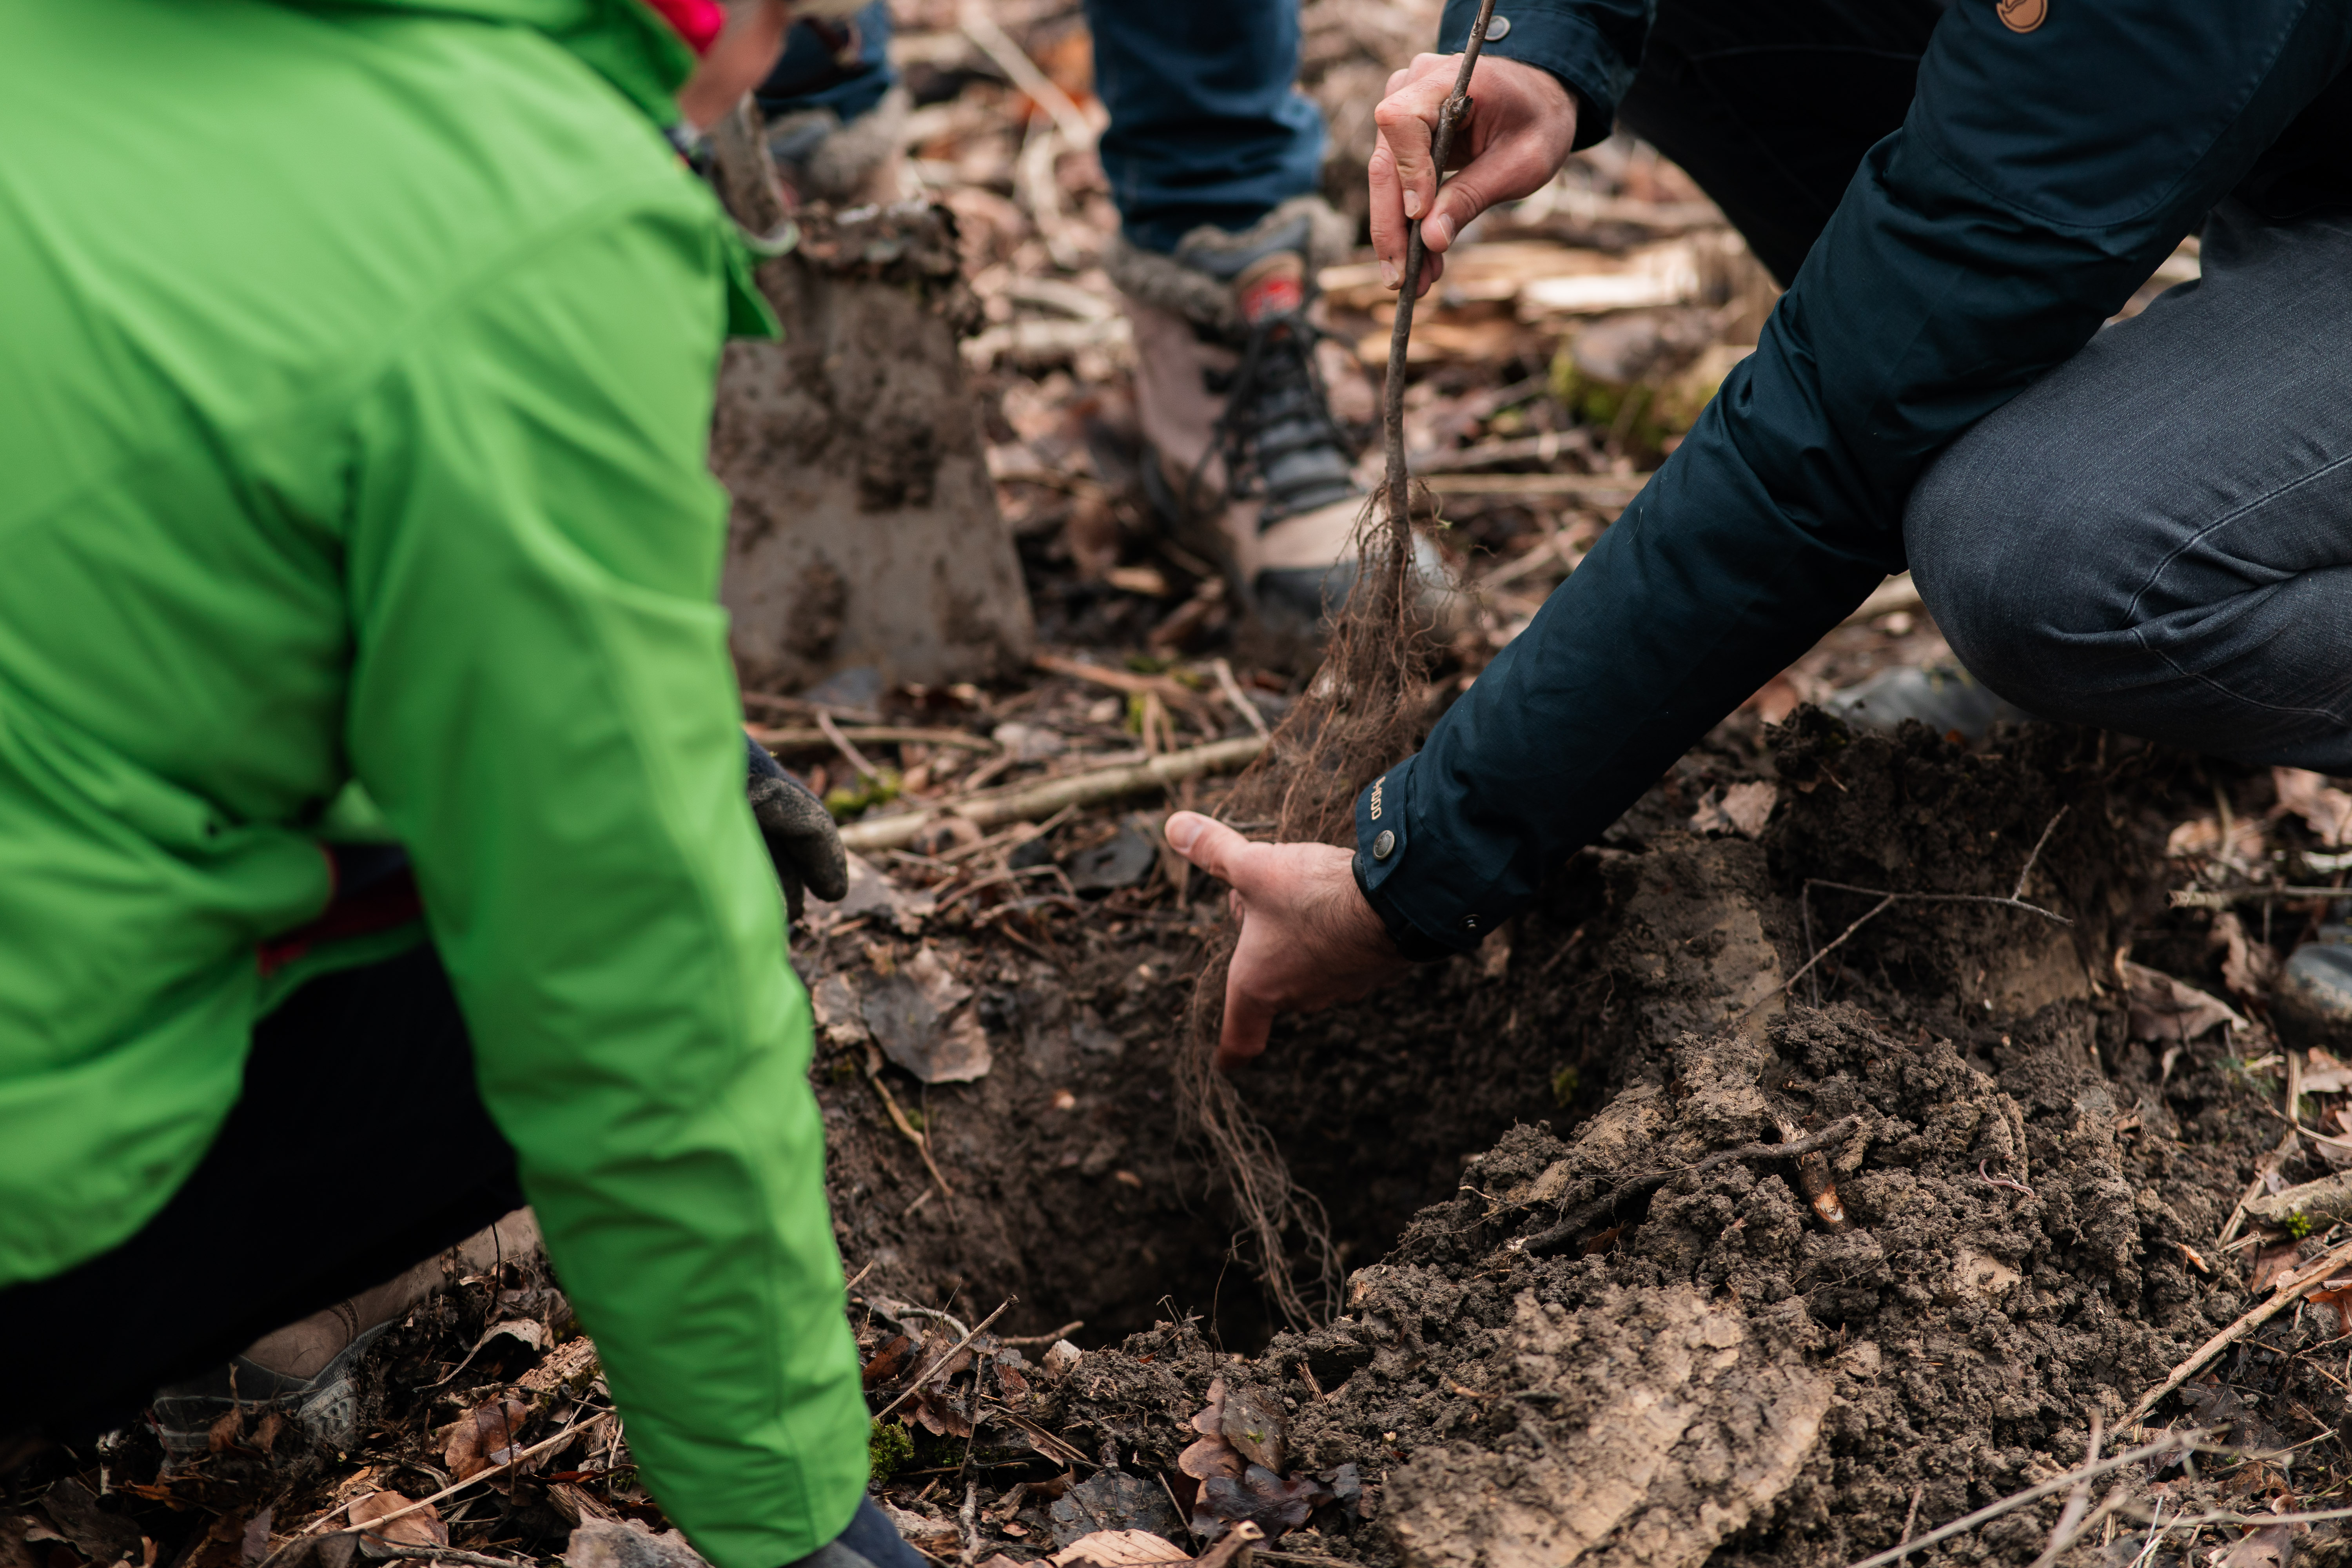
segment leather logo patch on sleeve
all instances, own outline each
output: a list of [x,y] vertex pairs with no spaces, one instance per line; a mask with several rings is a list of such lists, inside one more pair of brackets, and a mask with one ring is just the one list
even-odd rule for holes
[[2047,19],[2050,0],[1997,0],[1997,13],[2002,24],[2013,32],[2023,34],[2034,31]]

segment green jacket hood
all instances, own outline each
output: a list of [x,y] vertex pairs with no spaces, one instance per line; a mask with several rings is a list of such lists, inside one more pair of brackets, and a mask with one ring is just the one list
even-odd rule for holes
[[477,19],[527,27],[546,35],[588,64],[659,125],[667,126],[677,118],[674,98],[695,64],[691,50],[643,0],[276,0],[292,8],[319,12],[379,11]]

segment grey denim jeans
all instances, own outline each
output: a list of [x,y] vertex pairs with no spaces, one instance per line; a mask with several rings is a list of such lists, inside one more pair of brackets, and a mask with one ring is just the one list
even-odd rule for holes
[[1916,488],[1905,519],[1906,543],[1922,599],[1965,667],[1990,690],[2042,717],[2096,725],[2237,760],[2352,773],[2352,214],[2273,225],[2232,204],[2216,211],[2202,237],[2203,279],[2168,291],[2139,316],[2102,331],[2084,349],[1958,440]]

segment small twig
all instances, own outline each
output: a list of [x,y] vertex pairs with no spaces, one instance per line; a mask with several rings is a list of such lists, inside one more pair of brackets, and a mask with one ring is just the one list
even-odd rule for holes
[[1925,1483],[1924,1479],[1915,1485],[1906,1519],[1898,1542],[1898,1546],[1910,1541],[1924,1494]]
[[2248,1205],[2262,1195],[2267,1184],[2265,1178],[2266,1169],[2274,1170],[2294,1149],[2299,1129],[2284,1135],[2276,1147],[2264,1161],[2258,1163],[2255,1174],[2238,1201],[2218,1238],[2219,1245],[2225,1250],[2231,1247],[2233,1237],[2245,1217]]
[[2006,896],[1900,891],[1864,887],[1822,879],[1806,879],[1801,893],[1801,904],[1810,943],[1810,892],[1816,887],[1877,897],[1880,901],[1846,928],[1837,938],[1814,953],[1777,989],[1744,1010],[1750,1013],[1776,994],[1787,994],[1822,962],[1874,918],[1897,902],[1973,903],[2021,910],[2066,927],[2074,923],[2071,919],[2022,900],[2022,891],[2040,854],[2068,809],[2063,806],[2049,822],[2021,867],[2012,894]]
[[2347,889],[2324,886],[2289,886],[2249,887],[2218,890],[2174,889],[2169,896],[2170,907],[2220,909],[2242,902],[2342,899],[2347,895]]
[[[2308,1128],[2293,1119],[2266,1105],[2263,1105],[2259,1108],[2274,1120],[2284,1122],[2294,1130],[2289,1136],[2299,1135],[2320,1144],[2352,1152],[2352,1139],[2323,1133]],[[2258,1192],[2254,1197],[2262,1195]]]
[[[884,744],[919,744],[992,753],[1002,749],[991,739],[954,729],[853,724],[835,726],[848,741]],[[830,746],[835,743],[823,728],[772,728],[747,724],[752,741],[772,752]]]
[[[1897,901],[1900,895],[1888,892],[1876,906],[1852,923],[1836,938],[1811,956],[1776,993],[1768,993],[1766,997],[1749,1005],[1743,1014],[1751,1013],[1774,994],[1786,994],[1791,991],[1798,981],[1811,973],[1822,961],[1856,933],[1864,925]],[[1807,921],[1810,926],[1809,897],[1813,882],[1809,879],[1801,893],[1801,903],[1805,905]]]
[[[949,815],[960,816],[984,829],[1045,817],[1074,806],[1084,806],[1174,784],[1187,778],[1243,766],[1255,760],[1270,742],[1254,735],[1201,744],[1140,762],[1119,764],[1013,786],[996,794],[962,795],[923,811],[909,811],[849,824],[840,831],[845,847],[861,853],[905,847],[933,823]],[[1008,752],[982,767],[1013,763],[1016,754]]]
[[2066,814],[2068,807],[2062,806],[2047,824],[2021,868],[2011,896],[2011,902],[2021,902],[2029,877],[2042,852],[2057,826]]
[[[2213,1512],[2179,1518],[2164,1526],[2165,1530],[2217,1525],[2263,1525],[2315,1523],[2352,1517],[2352,1508],[2282,1514],[2252,1514],[2231,1512]],[[2135,1510],[2126,1505],[2117,1510],[2131,1516]],[[2154,1519],[2141,1521],[2154,1524]]]
[[961,29],[1007,77],[1018,89],[1048,116],[1067,142],[1076,150],[1091,149],[1096,140],[1095,129],[1067,93],[1047,77],[982,5],[967,1],[958,20]]
[[867,1076],[896,1127],[918,1150],[927,1169],[943,1194],[953,1197],[953,1190],[939,1169],[933,1158],[927,1134],[915,1129],[882,1079],[879,1053],[876,1052],[869,1060]]
[[[957,1515],[959,1531],[963,1543],[959,1561],[962,1568],[971,1568],[978,1560],[982,1544],[978,1525],[978,1489],[976,1481],[968,1481],[966,1498]],[[975,1422],[972,1436],[976,1439],[978,1426]],[[967,1448],[967,1465],[970,1459]]]
[[[1990,1175],[1987,1168],[1990,1161],[1979,1161],[1979,1175],[1991,1185],[2017,1192],[2032,1199],[2037,1196],[2029,1187],[2006,1177],[1995,1177]],[[2095,1414],[2095,1423],[2097,1418]]]
[[1512,1245],[1516,1249],[1541,1257],[1566,1245],[1587,1225],[1611,1212],[1621,1201],[1654,1189],[1681,1175],[1700,1173],[1730,1163],[1764,1158],[1798,1158],[1843,1141],[1860,1128],[1861,1117],[1848,1115],[1818,1132],[1790,1142],[1748,1144],[1711,1154],[1689,1165],[1649,1172],[1629,1178],[1603,1196],[1578,1207],[1548,1230]]
[[[1410,481],[1403,430],[1403,403],[1412,319],[1426,252],[1422,223],[1430,216],[1425,211],[1408,221],[1405,259],[1392,326],[1386,381],[1383,390],[1383,438],[1390,525],[1397,538],[1400,569],[1408,558],[1403,552],[1410,519]],[[1495,9],[1495,0],[1481,0],[1477,15],[1469,31],[1453,93],[1443,103],[1433,140],[1433,167],[1437,180],[1444,180],[1455,132],[1470,107],[1469,89]]]
[[816,715],[817,726],[826,738],[860,775],[869,780],[878,778],[878,770],[848,739],[829,714],[821,711]]
[[871,1260],[845,1282],[845,1290],[854,1289],[877,1266],[878,1260]]
[[912,1380],[907,1389],[874,1416],[873,1420],[878,1421],[887,1416],[923,1386],[927,1378],[970,1344],[1019,1299],[1009,1295],[999,1307],[978,1324],[960,1341]]
[[1249,700],[1237,682],[1228,660],[1221,657],[1213,661],[1212,668],[1223,694],[1254,731],[1261,738],[1270,734],[1265,721],[1255,704]]
[[1076,1320],[1045,1334],[1003,1338],[999,1342],[1010,1348],[1048,1347],[1086,1326],[1083,1320]]
[[[492,1479],[572,1439],[578,1432],[578,1422],[571,1423],[552,1436],[525,1449],[507,1460],[492,1466],[425,1498],[369,1521],[362,1531],[368,1533],[378,1532],[383,1526],[428,1508],[459,1491]],[[354,1503],[374,1493],[362,1493],[335,1506],[307,1525],[261,1562],[257,1568],[272,1568],[297,1543],[346,1511]]]
[[2144,1395],[2123,1420],[2126,1425],[2137,1424],[2164,1397],[2176,1390],[2223,1350],[2298,1300],[2325,1279],[2336,1266],[2352,1258],[2352,1241],[2329,1251],[2305,1267],[2282,1278],[2272,1300],[2252,1310],[2210,1339],[2173,1369],[2165,1381]]
[[369,1543],[368,1553],[376,1558],[415,1559],[466,1564],[472,1568],[532,1568],[530,1560],[499,1557],[443,1546],[428,1546],[373,1541]]
[[2026,1505],[2071,1488],[2086,1479],[2095,1478],[2174,1450],[2188,1451],[2199,1447],[2201,1432],[2168,1433],[2157,1442],[2068,1472],[1993,1503],[1888,1550],[1852,1563],[1849,1568],[1882,1568],[1927,1547],[1966,1532]]
[[[2053,1531],[2048,1546],[2031,1568],[2050,1568],[2059,1555],[2070,1545],[2085,1524],[2084,1517],[2089,1504],[2090,1478],[2086,1475],[2077,1482]],[[2103,1437],[2103,1423],[2099,1413],[2093,1412],[2085,1464],[2097,1463]],[[2115,1496],[2119,1499],[2127,1492],[2128,1482],[2116,1489]]]

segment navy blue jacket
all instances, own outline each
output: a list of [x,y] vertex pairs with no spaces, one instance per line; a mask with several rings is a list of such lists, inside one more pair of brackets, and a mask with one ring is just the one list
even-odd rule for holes
[[[2078,350],[2218,202],[2233,193],[2274,211],[2337,197],[2352,149],[2352,94],[2337,79],[2352,52],[2352,3],[2302,0],[2051,0],[2043,25],[2023,35],[2002,25],[1993,0],[1953,0],[1930,40],[1906,123],[1872,149],[1759,338],[1683,443],[1566,583],[1437,725],[1422,752],[1394,766],[1357,802],[1357,880],[1408,952],[1464,950],[1533,898],[1540,873],[1598,836],[1692,743],[1905,565],[1900,521],[1910,489],[1947,443]],[[1638,62],[1648,19],[1643,0],[1504,0],[1513,26],[1488,51],[1549,68],[1580,98],[1579,144],[1604,135]],[[1475,5],[1452,0],[1441,46],[1459,50]]]

